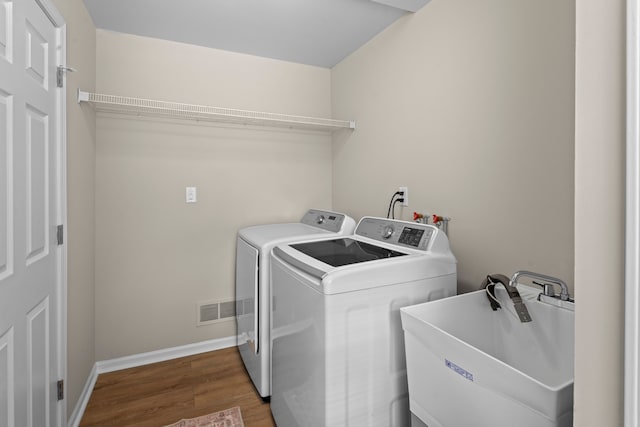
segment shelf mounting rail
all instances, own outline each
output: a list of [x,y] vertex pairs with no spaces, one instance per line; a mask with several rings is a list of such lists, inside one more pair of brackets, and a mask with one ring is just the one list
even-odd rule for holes
[[299,129],[333,131],[341,129],[355,129],[355,121],[300,116],[233,109],[163,101],[85,92],[78,89],[78,103],[85,102],[90,103],[97,111],[113,113],[128,114],[214,122],[222,122],[238,124],[284,127]]

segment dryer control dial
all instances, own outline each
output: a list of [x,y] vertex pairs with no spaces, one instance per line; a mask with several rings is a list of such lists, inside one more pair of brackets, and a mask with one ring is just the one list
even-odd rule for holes
[[319,224],[323,224],[325,220],[325,216],[323,215],[318,215],[316,219],[316,223]]
[[394,230],[393,226],[390,225],[386,225],[388,226],[385,226],[382,232],[382,237],[385,239],[389,239],[393,234]]

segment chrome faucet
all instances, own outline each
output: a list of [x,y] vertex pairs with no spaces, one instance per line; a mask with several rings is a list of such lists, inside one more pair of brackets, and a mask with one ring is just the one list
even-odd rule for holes
[[[547,283],[540,283],[533,281],[533,283],[543,288],[542,295],[557,298],[563,301],[571,301],[568,288],[565,282],[561,279],[534,272],[526,271],[517,271],[510,280],[510,286],[516,286],[519,278],[524,277],[528,277],[532,279],[537,279]],[[554,284],[560,286],[560,296],[556,295],[553,286]]]

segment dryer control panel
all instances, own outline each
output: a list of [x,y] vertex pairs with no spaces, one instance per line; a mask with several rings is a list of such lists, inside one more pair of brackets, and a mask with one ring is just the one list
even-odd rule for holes
[[323,229],[324,230],[336,233],[341,232],[348,221],[354,224],[354,220],[344,214],[328,211],[309,209],[301,220],[301,223]]
[[397,245],[426,251],[429,247],[430,241],[437,232],[437,228],[430,225],[389,219],[370,217],[363,217],[356,227],[355,234],[379,241]]

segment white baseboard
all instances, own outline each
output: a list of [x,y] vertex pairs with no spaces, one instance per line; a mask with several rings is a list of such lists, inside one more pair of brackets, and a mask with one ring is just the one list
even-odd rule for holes
[[70,416],[67,425],[69,427],[78,427],[82,418],[90,397],[98,376],[97,367],[95,363],[85,383],[84,387],[71,415]]
[[207,341],[143,353],[107,360],[96,362],[87,380],[80,396],[68,421],[68,427],[78,427],[90,398],[90,397],[99,374],[135,367],[202,353],[232,347],[237,345],[237,336],[231,336]]
[[98,374],[120,370],[173,359],[221,349],[236,346],[237,340],[235,336],[217,339],[176,347],[164,349],[143,353],[102,361],[96,362]]

